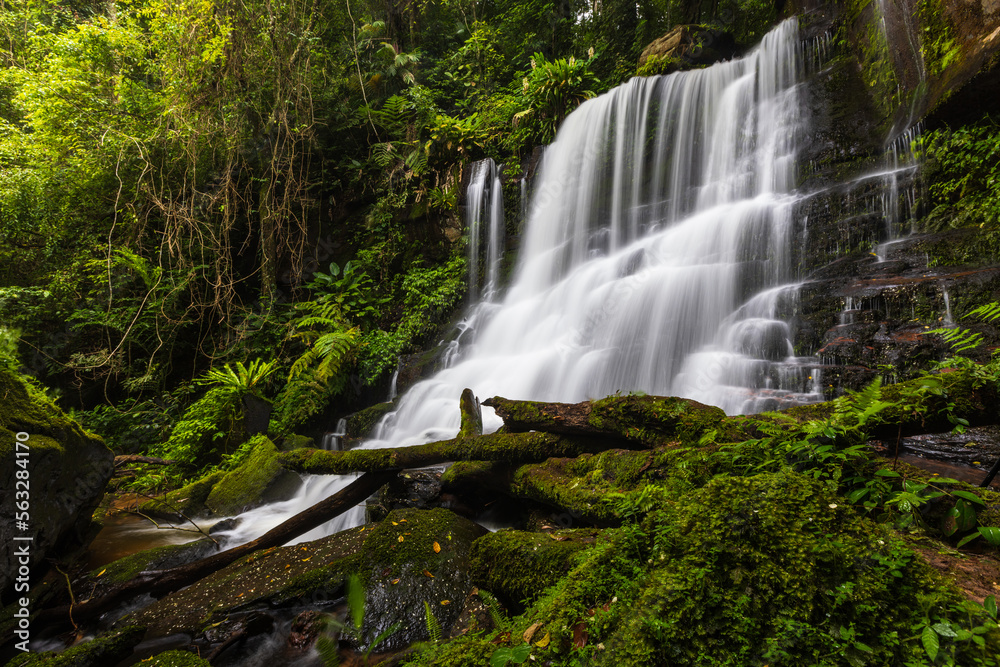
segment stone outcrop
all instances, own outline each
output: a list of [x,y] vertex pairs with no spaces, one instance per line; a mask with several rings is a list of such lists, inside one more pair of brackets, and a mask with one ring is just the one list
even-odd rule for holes
[[645,47],[638,60],[640,75],[667,74],[677,71],[710,65],[721,60],[733,57],[737,50],[735,42],[729,33],[708,26],[694,25],[679,25]]
[[[43,564],[47,557],[65,554],[72,546],[87,543],[91,525],[91,516],[113,472],[113,454],[99,437],[87,431],[64,413],[39,390],[11,371],[0,366],[0,455],[3,461],[0,485],[0,511],[6,519],[0,523],[0,593],[5,604],[26,591],[15,591],[15,581],[23,574],[16,550],[23,544],[29,544],[28,578],[33,580],[42,574]],[[15,541],[15,536],[32,539]]]

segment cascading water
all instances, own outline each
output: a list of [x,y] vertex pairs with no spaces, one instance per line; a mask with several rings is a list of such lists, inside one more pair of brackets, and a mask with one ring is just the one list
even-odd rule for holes
[[[771,388],[773,393],[808,401],[816,378],[798,377],[794,362],[782,370],[791,353],[786,324],[776,317],[783,303],[794,297],[790,252],[796,139],[802,129],[797,94],[801,55],[796,21],[783,22],[747,57],[705,69],[655,78],[637,78],[583,105],[566,119],[554,143],[546,150],[514,281],[505,298],[477,328],[475,339],[452,357],[451,366],[410,389],[391,418],[382,423],[371,446],[405,445],[453,436],[458,426],[457,396],[469,386],[482,398],[496,394],[522,399],[574,401],[631,391],[689,396],[736,412],[756,409],[755,390]],[[499,426],[495,417],[486,414],[487,428]]]
[[[805,361],[793,359],[787,324],[779,317],[797,301],[790,246],[793,223],[796,139],[802,131],[797,90],[802,52],[796,20],[788,20],[767,35],[759,47],[744,58],[705,69],[652,78],[636,78],[598,98],[587,101],[570,115],[547,151],[533,190],[533,200],[514,282],[502,300],[496,300],[500,248],[482,228],[484,216],[496,221],[502,239],[499,174],[490,160],[475,164],[467,198],[472,292],[481,300],[469,310],[460,343],[451,347],[445,369],[411,388],[363,447],[407,446],[454,436],[459,426],[458,397],[466,386],[482,397],[500,395],[520,399],[578,401],[631,391],[691,397],[734,412],[770,409],[786,402],[819,401],[818,376]],[[347,484],[346,477],[308,477],[298,498],[248,512],[230,541],[244,541]],[[299,539],[309,539],[360,521],[360,509]],[[478,282],[482,236],[497,253],[487,250],[483,286]],[[493,431],[501,422],[486,409],[484,429]]]
[[[491,158],[472,164],[471,177],[466,199],[466,215],[469,234],[470,297],[472,301],[492,301],[498,288],[504,237],[504,210],[499,169]],[[481,254],[485,254],[482,287],[479,281],[480,276],[479,263]],[[485,253],[482,253],[482,245],[485,240]]]

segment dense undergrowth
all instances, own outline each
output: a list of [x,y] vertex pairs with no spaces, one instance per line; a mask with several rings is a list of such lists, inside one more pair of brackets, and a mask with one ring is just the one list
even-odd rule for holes
[[[562,485],[584,493],[556,495],[578,517],[591,497],[584,490],[606,487],[596,494],[622,526],[601,530],[591,546],[547,548],[528,533],[500,532],[481,540],[473,555],[479,583],[524,612],[499,619],[495,630],[423,647],[408,665],[542,664],[557,665],[997,665],[1000,640],[995,595],[978,604],[960,593],[914,551],[913,543],[935,537],[938,549],[959,556],[953,547],[978,539],[989,550],[1000,546],[999,495],[871,457],[867,443],[885,423],[949,423],[960,429],[993,400],[1000,378],[1000,361],[981,366],[956,360],[940,371],[888,389],[876,384],[831,403],[745,418],[727,418],[693,444],[580,459]],[[566,541],[568,532],[547,536]]]

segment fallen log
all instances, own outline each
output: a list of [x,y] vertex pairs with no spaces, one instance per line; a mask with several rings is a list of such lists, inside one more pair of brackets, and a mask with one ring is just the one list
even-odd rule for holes
[[530,431],[608,438],[641,444],[645,448],[676,442],[693,445],[707,429],[720,427],[726,420],[726,414],[719,408],[683,398],[634,395],[636,396],[615,396],[596,401],[590,401],[573,404],[512,400],[497,396],[486,400],[481,405],[492,407],[503,420],[505,430],[512,433]]
[[110,610],[130,597],[143,594],[160,595],[180,589],[225,567],[239,559],[256,551],[282,545],[343,513],[363,501],[393,477],[392,472],[374,472],[362,475],[342,490],[294,516],[251,542],[172,569],[146,572],[112,589],[101,597],[76,604],[41,611],[34,620],[40,627],[70,622],[70,612],[75,622],[94,618]]
[[527,463],[540,462],[552,457],[575,457],[585,453],[594,453],[622,445],[603,438],[572,436],[547,433],[495,433],[476,437],[460,438],[409,447],[376,449],[358,449],[346,451],[333,451],[305,448],[279,453],[278,460],[286,469],[309,474],[344,474],[357,471],[381,471],[420,468],[444,463],[469,460],[500,461],[511,463]]

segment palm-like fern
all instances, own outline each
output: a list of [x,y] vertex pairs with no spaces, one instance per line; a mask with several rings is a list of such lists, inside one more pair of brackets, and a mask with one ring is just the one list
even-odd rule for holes
[[249,393],[259,397],[259,388],[277,368],[278,364],[277,359],[266,363],[260,359],[255,359],[245,366],[242,362],[237,362],[233,365],[227,363],[223,369],[211,369],[193,383],[200,385],[219,385],[237,391],[240,395]]

